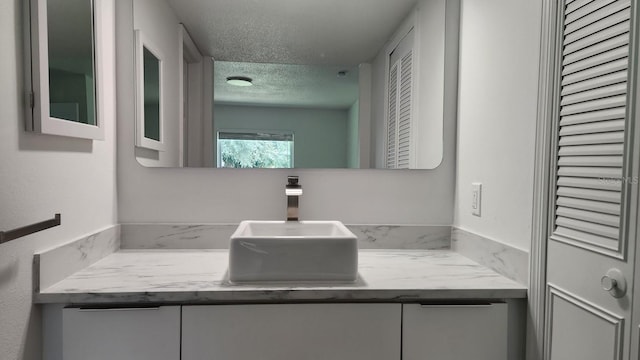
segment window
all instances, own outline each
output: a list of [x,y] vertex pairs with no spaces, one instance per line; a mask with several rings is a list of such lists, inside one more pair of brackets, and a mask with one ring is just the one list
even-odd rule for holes
[[217,138],[218,150],[217,166],[231,168],[293,168],[293,148],[294,144],[293,133],[253,131],[220,131]]

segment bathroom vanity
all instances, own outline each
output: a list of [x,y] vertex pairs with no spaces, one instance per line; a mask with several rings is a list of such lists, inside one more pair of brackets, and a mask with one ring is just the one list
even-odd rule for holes
[[[524,302],[526,287],[449,250],[361,250],[358,277],[356,283],[301,283],[233,284],[228,281],[228,251],[223,249],[135,249],[116,251],[46,287],[36,289],[35,300],[44,305],[45,359],[91,360],[132,358],[161,360],[230,359],[358,359],[403,360],[428,358],[444,360],[468,358],[494,360],[518,358],[521,354],[524,329]],[[36,256],[36,274],[44,274],[46,262],[42,254]]]
[[508,345],[508,305],[504,303],[489,304],[435,305],[384,303],[340,304],[320,304],[201,305],[168,306],[139,308],[110,308],[106,309],[68,308],[62,309],[63,339],[62,352],[64,359],[124,359],[128,358],[165,360],[228,359],[336,359],[381,360],[420,359],[481,359],[494,360],[507,359]]

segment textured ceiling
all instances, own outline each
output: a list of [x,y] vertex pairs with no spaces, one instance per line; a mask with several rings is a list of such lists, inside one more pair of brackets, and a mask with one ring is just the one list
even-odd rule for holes
[[[216,102],[254,105],[329,108],[348,108],[358,99],[358,82],[357,65],[372,60],[378,53],[415,6],[418,0],[167,0],[179,19],[183,23],[203,55],[210,55],[216,60],[214,92]],[[254,79],[254,86],[245,88],[227,85],[225,79],[230,76],[247,76]],[[349,76],[338,79],[337,72],[350,69]]]
[[[307,107],[322,108],[347,109],[358,99],[358,69],[335,66],[295,65],[246,63],[216,61],[214,73],[214,99],[218,103],[273,106]],[[239,87],[226,84],[226,78],[230,76],[246,76],[254,79],[252,87]],[[338,71],[348,70],[347,76],[338,77]]]
[[418,0],[167,0],[183,23],[202,52],[222,61],[292,64],[355,65],[372,60],[415,5]]

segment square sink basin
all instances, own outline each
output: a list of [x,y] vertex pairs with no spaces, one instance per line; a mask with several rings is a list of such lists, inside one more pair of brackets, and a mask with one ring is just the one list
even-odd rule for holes
[[229,281],[234,282],[263,282],[268,281],[277,282],[306,281],[329,282],[353,282],[357,279],[358,258],[357,237],[339,221],[302,221],[298,222],[280,221],[242,221],[230,239],[229,264]]

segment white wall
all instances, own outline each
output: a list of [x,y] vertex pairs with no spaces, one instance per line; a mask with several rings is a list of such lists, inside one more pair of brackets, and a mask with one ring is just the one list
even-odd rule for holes
[[[117,219],[116,207],[115,150],[115,122],[113,106],[106,109],[105,141],[91,141],[28,133],[24,131],[22,103],[24,59],[22,55],[22,10],[23,0],[0,1],[0,42],[3,52],[0,62],[0,107],[2,113],[0,125],[0,230],[7,230],[52,218],[55,212],[62,213],[62,225],[57,227],[0,245],[0,357],[4,360],[36,360],[42,358],[40,308],[32,305],[32,262],[34,253],[72,240],[115,224]],[[107,104],[113,104],[115,93],[105,93]],[[114,73],[112,61],[106,63],[109,73]],[[114,87],[113,78],[107,76],[110,89]],[[114,5],[109,0],[102,3]],[[109,55],[115,58],[113,50]]]
[[[386,136],[385,119],[385,106],[384,101],[372,101],[371,114],[371,143],[370,156],[373,168],[386,168],[385,138]],[[371,93],[372,99],[383,99],[385,96],[385,78],[386,71],[385,67],[386,63],[385,58],[387,58],[383,49],[376,57],[372,63],[372,72]]]
[[347,132],[348,114],[345,110],[295,108],[264,107],[256,106],[239,106],[215,104],[214,109],[215,124],[213,137],[220,130],[271,130],[292,131],[294,135],[294,167],[299,168],[345,168],[347,164]]
[[179,165],[180,149],[180,120],[182,116],[179,112],[180,92],[179,75],[182,70],[179,65],[179,26],[179,22],[173,11],[164,0],[135,0],[134,17],[134,29],[142,31],[145,35],[161,53],[162,59],[162,105],[164,125],[164,131],[163,138],[167,145],[166,151],[157,151],[146,149],[137,149],[138,161],[147,166],[174,167]]
[[364,169],[375,168],[371,161],[372,133],[371,125],[372,117],[372,101],[378,99],[372,99],[372,67],[370,63],[363,63],[358,66],[359,72],[359,80],[358,117],[358,129],[359,133],[358,140],[359,146],[358,153],[359,151],[358,167]]
[[[417,96],[413,102],[420,117],[414,122],[415,128],[411,131],[416,145],[416,168],[432,168],[439,165],[442,158],[443,148],[443,121],[445,109],[445,101],[444,86],[447,81],[455,83],[455,78],[445,77],[445,67],[456,60],[445,58],[445,31],[446,21],[458,22],[456,6],[454,15],[446,9],[446,2],[453,3],[458,0],[421,0],[418,5],[418,31],[415,36],[418,43],[420,64],[417,81],[418,87]],[[458,41],[457,37],[450,40]]]
[[[541,0],[462,0],[459,94],[458,156],[455,225],[464,229],[526,250],[530,249],[533,185],[535,128],[536,115],[540,34]],[[483,183],[482,217],[476,217],[471,214],[471,182]]]
[[444,162],[437,169],[429,171],[343,170],[244,170],[222,169],[162,169],[141,167],[134,158],[133,118],[134,114],[133,91],[133,54],[131,0],[117,0],[118,74],[118,196],[119,218],[122,223],[142,222],[207,223],[236,223],[244,219],[283,219],[286,203],[283,193],[287,175],[298,175],[305,190],[301,203],[301,218],[306,219],[337,219],[352,224],[451,224],[453,212],[455,124],[451,118],[445,122],[445,147]]
[[347,136],[347,168],[360,168],[360,148],[361,148],[359,140],[360,136],[359,127],[359,113],[360,105],[358,100],[348,109]]

